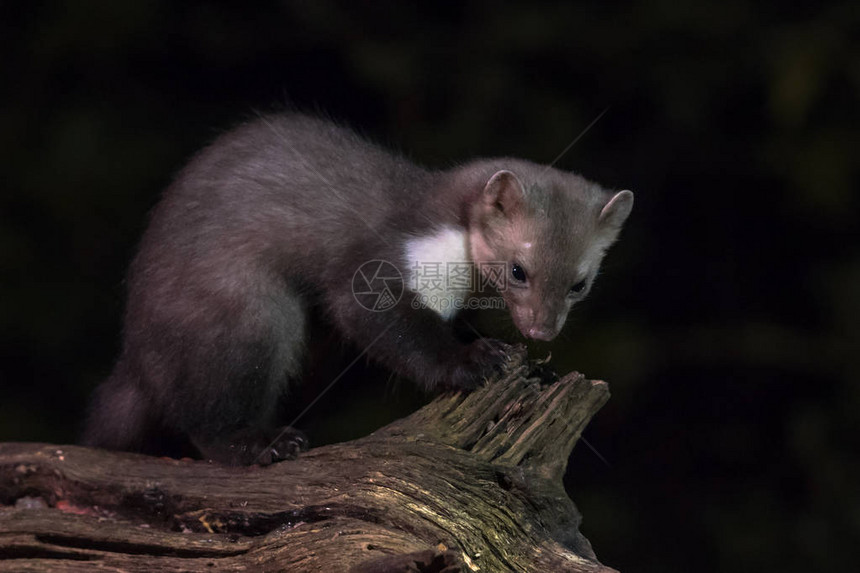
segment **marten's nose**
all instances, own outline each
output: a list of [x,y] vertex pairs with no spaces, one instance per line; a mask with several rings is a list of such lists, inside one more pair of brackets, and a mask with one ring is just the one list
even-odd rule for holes
[[534,326],[529,329],[527,334],[530,338],[545,341],[549,341],[553,339],[556,333],[550,329]]

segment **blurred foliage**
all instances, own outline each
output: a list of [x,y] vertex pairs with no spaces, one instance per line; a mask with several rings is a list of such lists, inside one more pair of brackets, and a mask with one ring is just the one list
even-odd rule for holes
[[[575,310],[561,341],[533,349],[551,353],[557,365],[611,381],[614,396],[585,434],[609,465],[580,445],[572,457],[567,484],[585,516],[584,530],[605,562],[624,571],[826,571],[857,562],[860,537],[860,387],[857,383],[860,313],[860,250],[857,243],[860,63],[860,14],[852,2],[785,4],[733,0],[680,4],[663,0],[623,2],[308,2],[121,2],[0,3],[2,194],[0,198],[0,376],[0,439],[72,442],[90,390],[108,371],[118,345],[124,269],[160,191],[192,152],[253,111],[290,106],[327,112],[426,164],[443,167],[479,155],[515,155],[548,163],[606,107],[610,110],[558,163],[612,187],[636,191],[634,214],[589,300]],[[351,400],[370,413],[402,398],[385,386],[349,390],[328,412]],[[365,432],[370,414],[355,425]]]

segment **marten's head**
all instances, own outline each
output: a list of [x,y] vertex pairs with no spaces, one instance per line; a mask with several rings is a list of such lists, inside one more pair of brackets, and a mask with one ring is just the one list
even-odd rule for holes
[[[497,171],[486,183],[478,200],[473,203],[469,217],[469,246],[471,258],[484,273],[484,278],[493,284],[504,299],[514,322],[525,337],[550,341],[561,331],[571,306],[588,295],[606,250],[614,243],[633,205],[633,192],[625,190],[613,194],[574,174],[523,162],[515,162],[510,169]],[[504,273],[498,272],[503,263]]]

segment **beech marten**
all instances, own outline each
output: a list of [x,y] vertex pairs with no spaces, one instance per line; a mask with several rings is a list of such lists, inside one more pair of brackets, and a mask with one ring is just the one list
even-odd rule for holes
[[[260,117],[220,137],[184,168],[156,206],[129,273],[122,351],[109,378],[96,390],[83,440],[87,445],[144,452],[159,433],[183,436],[206,458],[229,464],[269,463],[293,457],[308,444],[299,430],[274,427],[275,405],[301,377],[309,304],[320,305],[331,328],[390,370],[426,388],[472,389],[505,361],[505,343],[481,338],[465,344],[456,337],[449,321],[472,290],[461,282],[428,279],[427,263],[444,272],[455,264],[475,266],[477,277],[497,290],[519,331],[528,338],[550,340],[560,332],[571,306],[587,296],[607,248],[614,242],[634,203],[631,191],[610,192],[578,175],[522,160],[505,158],[476,160],[446,171],[427,170],[329,121],[294,113]],[[399,293],[377,309],[362,303],[356,289],[356,277],[392,296],[399,290],[387,288],[397,274],[403,279]],[[389,265],[383,274],[356,274],[362,264],[375,261]]]

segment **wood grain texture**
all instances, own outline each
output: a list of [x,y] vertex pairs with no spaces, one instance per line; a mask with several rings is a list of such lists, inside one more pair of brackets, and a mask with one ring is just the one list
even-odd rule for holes
[[359,440],[312,449],[298,459],[265,467],[232,468],[199,461],[164,459],[71,446],[15,443],[0,444],[0,571],[331,571],[380,572],[531,571],[612,572],[598,562],[589,543],[579,532],[581,516],[560,483],[568,457],[587,422],[609,397],[608,386],[574,373],[555,380],[543,365],[527,361],[523,349],[516,350],[504,374],[471,394],[444,394],[414,414]]

